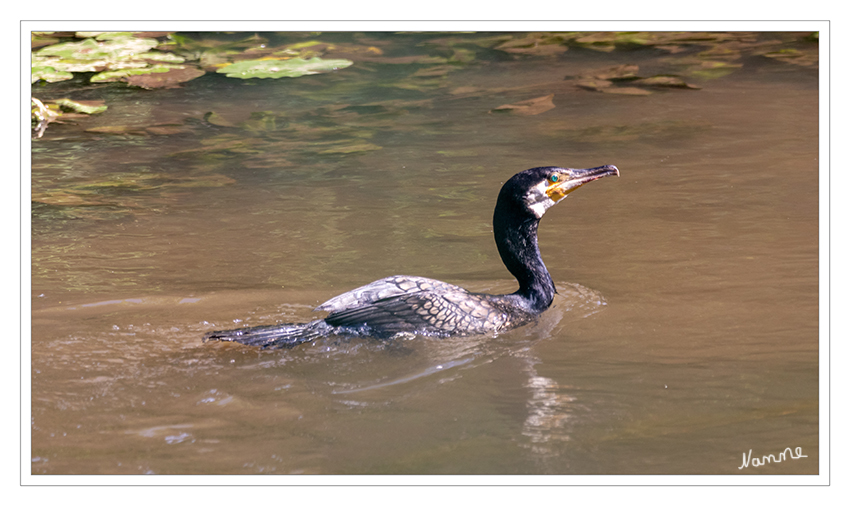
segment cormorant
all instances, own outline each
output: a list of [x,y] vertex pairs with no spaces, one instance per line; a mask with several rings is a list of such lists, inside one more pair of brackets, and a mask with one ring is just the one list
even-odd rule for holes
[[335,297],[314,309],[330,313],[324,318],[305,323],[271,325],[209,332],[202,340],[230,341],[266,348],[290,347],[329,335],[367,335],[384,338],[403,333],[443,337],[505,331],[532,321],[550,306],[556,292],[554,284],[541,258],[537,238],[538,224],[545,212],[581,185],[606,176],[620,174],[613,164],[587,169],[548,167],[533,168],[517,173],[504,184],[497,199],[493,220],[495,241],[504,264],[519,283],[519,289],[512,294],[498,295],[472,293],[458,286],[428,278],[411,276],[390,276]]

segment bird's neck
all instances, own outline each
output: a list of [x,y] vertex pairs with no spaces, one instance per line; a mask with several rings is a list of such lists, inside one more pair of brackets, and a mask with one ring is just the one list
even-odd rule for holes
[[524,209],[500,199],[494,213],[494,235],[500,255],[507,269],[515,276],[519,283],[519,289],[514,295],[519,296],[530,311],[537,313],[544,311],[551,305],[556,291],[550,275],[542,260],[538,246],[537,232],[539,219]]

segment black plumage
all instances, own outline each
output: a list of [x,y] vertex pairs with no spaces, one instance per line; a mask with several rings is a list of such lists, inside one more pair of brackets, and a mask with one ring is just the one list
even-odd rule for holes
[[498,295],[471,293],[458,286],[427,278],[410,276],[393,276],[382,279],[333,298],[315,309],[330,313],[325,318],[302,324],[286,324],[208,332],[203,340],[231,341],[266,348],[290,347],[328,335],[369,335],[384,339],[402,333],[442,337],[504,331],[532,321],[551,305],[555,292],[555,286],[541,258],[537,240],[538,224],[545,211],[581,185],[599,178],[619,174],[617,167],[607,165],[590,169],[574,169],[555,167],[540,167],[523,171],[515,175],[504,184],[497,199],[493,220],[494,235],[499,253],[505,265],[518,281],[519,289],[512,294]]

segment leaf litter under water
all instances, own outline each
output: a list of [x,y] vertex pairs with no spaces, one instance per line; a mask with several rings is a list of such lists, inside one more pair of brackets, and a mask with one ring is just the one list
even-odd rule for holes
[[554,94],[548,95],[518,102],[513,104],[507,104],[495,108],[490,112],[501,113],[507,112],[518,115],[527,116],[540,114],[549,110],[555,107],[553,103]]
[[180,196],[168,194],[176,190],[191,188],[203,188],[218,187],[234,184],[235,180],[224,175],[198,171],[181,176],[139,171],[141,172],[122,172],[89,176],[87,180],[80,181],[60,188],[38,189],[34,187],[31,198],[32,204],[46,206],[58,210],[60,215],[71,218],[83,218],[95,220],[111,219],[132,213],[148,213],[163,205],[167,205]]
[[[260,78],[299,77],[362,64],[389,64],[401,67],[394,82],[383,84],[417,92],[415,98],[372,104],[327,104],[293,113],[247,111],[251,116],[241,121],[212,112],[197,120],[202,124],[235,132],[236,136],[184,152],[198,168],[233,167],[233,156],[246,167],[276,169],[325,156],[340,157],[360,155],[383,148],[373,137],[377,131],[424,130],[424,123],[399,122],[399,118],[420,107],[428,107],[441,97],[489,97],[498,90],[477,86],[458,86],[447,77],[471,66],[490,63],[494,50],[510,58],[538,58],[547,62],[571,48],[614,50],[644,47],[667,52],[673,56],[658,60],[674,71],[641,78],[636,65],[613,66],[578,78],[576,83],[604,93],[648,93],[651,88],[698,88],[675,73],[706,78],[719,76],[742,67],[743,55],[756,55],[776,61],[808,66],[817,66],[817,41],[808,35],[783,34],[775,40],[758,40],[753,34],[625,33],[594,34],[576,33],[474,34],[431,38],[418,45],[423,54],[402,56],[392,52],[393,42],[356,36],[357,43],[330,43],[316,39],[272,47],[264,37],[254,36],[232,42],[194,41],[178,34],[169,34],[170,42],[156,41],[163,33],[145,37],[124,33],[79,34],[87,39],[68,43],[42,33],[33,53],[33,79],[71,78],[77,72],[101,73],[100,81],[114,77],[127,84],[147,88],[170,87],[213,70],[224,76],[244,78],[253,73]],[[645,138],[648,132],[665,133],[645,126],[621,126],[560,132],[580,142],[597,142],[605,139],[623,141]],[[330,101],[343,94],[355,97],[375,82],[364,79],[338,79],[327,87],[292,90],[301,97]],[[67,208],[115,204],[81,188],[35,195],[44,202]],[[91,134],[144,135],[169,135],[192,131],[196,124],[136,126],[106,125],[89,129]],[[490,111],[533,117],[554,107],[552,94],[501,106]],[[198,187],[228,183],[224,180],[211,180],[197,171]],[[163,189],[191,186],[186,180],[159,186]],[[79,119],[80,112],[67,111],[68,119]]]
[[41,138],[49,123],[69,123],[90,116],[88,115],[104,113],[108,108],[103,101],[76,101],[66,98],[62,98],[51,101],[44,102],[34,97],[31,99],[32,105],[32,114],[31,114],[35,138]]
[[686,82],[680,77],[675,75],[657,75],[649,77],[641,77],[637,74],[639,66],[631,64],[592,71],[588,75],[580,76],[575,79],[575,85],[582,89],[613,94],[642,95],[648,95],[652,93],[644,88],[651,87],[664,88],[700,89],[700,87]]

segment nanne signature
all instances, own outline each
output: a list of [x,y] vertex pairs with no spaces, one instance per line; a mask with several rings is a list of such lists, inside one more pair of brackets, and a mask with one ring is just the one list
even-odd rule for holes
[[739,470],[749,466],[751,464],[755,467],[762,466],[772,462],[781,462],[785,460],[789,457],[794,460],[807,457],[807,455],[803,455],[801,447],[797,447],[792,453],[790,446],[776,456],[769,454],[762,456],[762,458],[751,458],[752,450],[751,448],[748,453],[743,453],[743,464],[738,468]]

